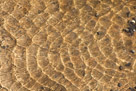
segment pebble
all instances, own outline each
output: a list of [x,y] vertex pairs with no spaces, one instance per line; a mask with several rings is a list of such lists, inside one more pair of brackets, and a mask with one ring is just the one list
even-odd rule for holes
[[44,87],[39,87],[42,89],[44,89]]
[[131,36],[134,35],[134,32],[132,28],[129,28],[129,32]]
[[135,50],[130,50],[130,51],[133,55],[135,52]]
[[97,13],[95,13],[95,17],[98,17],[100,15]]
[[119,66],[119,70],[122,70],[124,68],[121,66]]
[[129,26],[128,30],[129,29],[135,30],[134,29],[136,28],[135,21],[133,20],[128,22]]
[[38,14],[39,14],[43,11],[38,10]]
[[118,87],[121,87],[123,85],[120,83],[118,83]]
[[130,24],[134,25],[135,23],[135,21],[132,17],[132,20],[130,20],[129,19],[128,24]]
[[136,22],[133,18],[133,20],[131,22],[135,24]]
[[128,29],[124,29],[121,31],[128,33],[129,33],[129,30]]
[[135,91],[135,89],[130,87],[130,89],[129,87],[130,91]]
[[129,63],[125,64],[125,66],[130,66],[131,64],[132,63]]
[[130,17],[130,12],[128,12],[126,13],[127,17]]
[[97,35],[100,35],[100,32],[97,32]]
[[125,28],[125,32],[130,34],[131,36],[135,34],[134,33],[133,28],[129,27],[126,29]]

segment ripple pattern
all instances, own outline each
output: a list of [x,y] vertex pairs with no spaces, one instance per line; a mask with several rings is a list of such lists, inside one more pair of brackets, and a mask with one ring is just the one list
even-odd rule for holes
[[136,0],[0,0],[0,91],[133,91],[136,87],[136,53],[135,55],[136,47],[136,34],[129,36],[122,31],[124,29],[128,27],[128,21],[132,19],[132,17],[136,17]]

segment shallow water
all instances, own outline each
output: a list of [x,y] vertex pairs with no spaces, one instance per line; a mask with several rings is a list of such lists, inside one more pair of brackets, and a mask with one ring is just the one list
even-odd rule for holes
[[135,88],[136,84],[136,35],[135,30],[133,35],[130,35],[130,30],[128,33],[122,29],[126,29],[131,26],[127,22],[132,20],[132,18],[136,17],[136,0],[1,0],[0,3],[0,70],[0,91],[128,91]]

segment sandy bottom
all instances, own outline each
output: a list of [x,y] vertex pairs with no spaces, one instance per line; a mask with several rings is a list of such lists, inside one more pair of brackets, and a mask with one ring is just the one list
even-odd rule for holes
[[136,33],[130,36],[130,35],[122,30],[129,27],[128,21],[135,17],[136,17],[136,0],[0,0],[0,91],[135,91],[136,87]]

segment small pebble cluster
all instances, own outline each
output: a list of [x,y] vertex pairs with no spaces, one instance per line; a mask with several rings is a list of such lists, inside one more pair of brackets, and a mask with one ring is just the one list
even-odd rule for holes
[[135,88],[131,88],[130,86],[129,90],[132,91],[136,91]]
[[125,29],[123,29],[124,32],[131,36],[133,36],[135,31],[136,31],[136,17],[132,18],[132,20],[129,20],[128,23],[128,27]]

